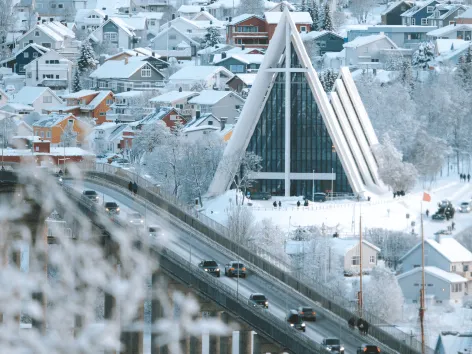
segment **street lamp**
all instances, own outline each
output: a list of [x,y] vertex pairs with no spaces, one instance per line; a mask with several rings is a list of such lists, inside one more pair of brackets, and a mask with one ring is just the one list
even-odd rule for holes
[[315,171],[313,168],[313,176],[312,191],[312,202],[314,202],[314,198],[315,184]]

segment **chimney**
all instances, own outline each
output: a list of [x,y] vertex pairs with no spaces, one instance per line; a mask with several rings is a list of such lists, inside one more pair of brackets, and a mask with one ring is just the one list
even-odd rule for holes
[[221,130],[224,130],[225,129],[226,121],[227,123],[227,119],[226,117],[222,117],[220,118],[221,126]]
[[200,10],[201,12],[205,11],[205,10],[202,6]]
[[175,14],[173,12],[172,16],[172,20],[176,19],[175,18]]
[[221,59],[225,59],[227,56],[226,52],[222,52],[221,55]]
[[200,111],[196,111],[196,119],[199,119],[200,117]]
[[105,21],[109,20],[108,19],[108,15],[105,15],[104,20]]
[[155,52],[153,50],[152,54],[152,57],[155,57]]
[[177,91],[182,92],[183,91],[181,86],[180,88],[179,86],[179,90]]
[[128,57],[125,57],[124,61],[126,66],[128,63]]
[[210,21],[210,25],[214,24],[213,23],[211,19]]
[[241,50],[245,50],[245,46],[243,43],[241,46]]

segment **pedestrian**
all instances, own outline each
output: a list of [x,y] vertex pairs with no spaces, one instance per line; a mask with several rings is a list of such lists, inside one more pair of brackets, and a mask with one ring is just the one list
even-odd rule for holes
[[352,318],[349,318],[348,323],[349,327],[352,329],[355,327],[356,321],[354,317],[350,317]]
[[305,199],[304,204],[305,207],[308,207],[309,205],[308,199]]
[[136,182],[134,182],[133,187],[133,191],[136,196],[138,190],[138,186]]
[[371,201],[371,197],[369,195],[367,199],[369,203]]
[[452,222],[451,227],[452,230],[456,229],[455,228],[455,224],[456,223]]
[[277,203],[275,200],[273,203],[273,207],[276,208],[277,207]]
[[393,192],[393,198],[395,198],[397,196],[397,192]]
[[297,201],[297,207],[299,208],[301,203],[299,202],[301,201]]
[[280,209],[281,207],[281,201],[279,199],[278,205]]
[[426,216],[428,219],[429,215],[429,209],[427,209],[426,212]]
[[460,175],[460,179],[462,183],[463,176],[462,172]]
[[367,335],[369,327],[368,323],[366,323],[368,322],[364,320],[364,335]]
[[469,181],[470,183],[470,177],[471,177],[469,173],[467,176],[468,183]]
[[128,185],[128,188],[131,193],[133,190],[133,184],[131,180]]

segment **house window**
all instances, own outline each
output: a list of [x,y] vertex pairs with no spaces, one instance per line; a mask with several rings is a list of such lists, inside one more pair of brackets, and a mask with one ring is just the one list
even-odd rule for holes
[[82,25],[81,28],[83,30],[87,29],[86,28],[86,26]]
[[406,6],[404,5],[401,6],[401,10],[402,12],[406,11]]
[[244,65],[230,65],[230,71],[234,73],[244,73]]
[[320,48],[325,48],[326,46],[326,41],[319,41],[318,44]]
[[369,263],[371,264],[375,264],[376,260],[376,257],[374,256],[370,256],[369,259]]
[[192,30],[191,29],[187,29],[187,33],[192,33]]
[[100,115],[101,116],[105,116],[106,115],[105,112],[100,112],[99,116]]
[[239,26],[237,27],[236,28],[236,32],[259,32],[257,26]]
[[150,26],[155,26],[156,25],[156,21],[154,20],[150,20],[149,23]]
[[[235,105],[235,109],[238,110],[240,109],[240,105]],[[193,107],[192,106],[192,108],[193,108]]]
[[59,79],[61,77],[58,75],[56,75],[56,79]]
[[415,25],[416,23],[415,22],[415,18],[411,18],[411,25]]
[[373,58],[372,57],[371,62],[379,62],[379,59],[375,59]]
[[427,284],[428,287],[432,287],[434,285],[432,284]]
[[49,138],[51,138],[51,132],[49,131],[46,132],[46,137]]
[[367,53],[369,52],[369,49],[366,45],[364,48],[364,51],[362,52]]
[[307,27],[305,26],[300,26],[300,31],[302,32],[306,32],[307,31]]
[[50,44],[52,43],[46,42],[42,43],[41,42],[41,46],[42,46],[46,48],[51,48],[52,45]]
[[360,256],[352,256],[351,264],[354,265],[360,265]]
[[208,121],[208,125],[213,125],[213,121]]
[[40,137],[43,138],[44,138],[44,131],[41,131],[40,133]]
[[35,37],[39,37],[40,36],[40,32],[39,31],[35,31],[34,34]]
[[427,18],[421,18],[421,25],[427,25]]
[[118,34],[115,32],[104,32],[103,35],[103,39],[104,41],[117,42],[118,40]]
[[465,272],[469,271],[469,265],[463,265],[463,271]]
[[462,292],[462,283],[458,283],[454,284],[451,284],[451,291],[454,292]]
[[434,6],[427,6],[427,13],[433,13],[434,11]]
[[113,104],[113,100],[111,99],[107,99],[106,101],[106,105],[110,105]]
[[33,58],[37,58],[38,57],[38,53],[36,52],[33,53]]
[[63,7],[64,9],[64,5],[62,4],[58,4],[58,8],[62,9]]
[[171,34],[170,36],[169,34],[169,40],[176,40],[177,36],[175,34]]
[[43,103],[52,103],[52,96],[43,96]]
[[151,68],[147,66],[141,69],[141,77],[151,77]]
[[111,89],[113,90],[117,90],[117,82],[115,81],[114,80],[111,84]]
[[456,266],[454,265],[451,266],[451,271],[454,272],[456,271]]
[[419,286],[421,284],[417,283],[414,283],[414,286]]
[[28,52],[24,52],[23,54],[24,58],[29,58],[29,53]]
[[43,79],[52,79],[54,78],[53,74],[43,74]]
[[107,87],[107,83],[104,81],[99,81],[99,88],[105,88]]

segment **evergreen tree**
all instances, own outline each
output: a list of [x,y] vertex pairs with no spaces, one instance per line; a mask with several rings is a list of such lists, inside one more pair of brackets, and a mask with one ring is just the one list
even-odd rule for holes
[[224,41],[219,31],[216,27],[208,27],[207,32],[204,37],[202,44],[202,48],[212,47],[220,43],[224,42]]
[[325,91],[326,92],[330,92],[333,88],[338,75],[332,70],[334,69],[325,69],[318,74],[320,81]]
[[96,67],[94,52],[89,41],[85,39],[82,43],[80,50],[80,55],[77,62],[78,68],[78,69],[81,75]]
[[414,87],[412,72],[411,64],[410,61],[405,59],[401,62],[400,67],[400,80],[404,86],[413,89]]
[[302,0],[300,5],[299,10],[301,12],[307,12],[309,10],[307,6],[306,5],[306,0]]
[[326,1],[324,7],[324,9],[323,14],[324,14],[323,18],[322,29],[328,31],[334,31],[334,28],[331,15],[331,10],[328,1]]
[[81,90],[82,88],[80,74],[79,70],[75,70],[74,75],[72,86],[72,90],[73,92],[77,92]]
[[248,14],[263,15],[263,14],[265,10],[264,4],[264,0],[242,0],[240,1],[239,10],[239,14]]
[[412,62],[413,66],[417,67],[424,70],[428,68],[429,68],[429,62],[433,60],[434,58],[434,51],[435,45],[431,42],[424,42],[422,43],[421,43],[418,49],[413,53],[413,57]]
[[457,69],[456,74],[464,89],[468,91],[472,91],[472,57],[471,48],[469,47],[466,54],[460,57]]
[[320,29],[319,25],[320,23],[318,6],[317,5],[314,1],[312,4],[312,5],[307,8],[307,10],[309,13],[312,19],[312,23],[311,28],[312,31],[319,31]]

